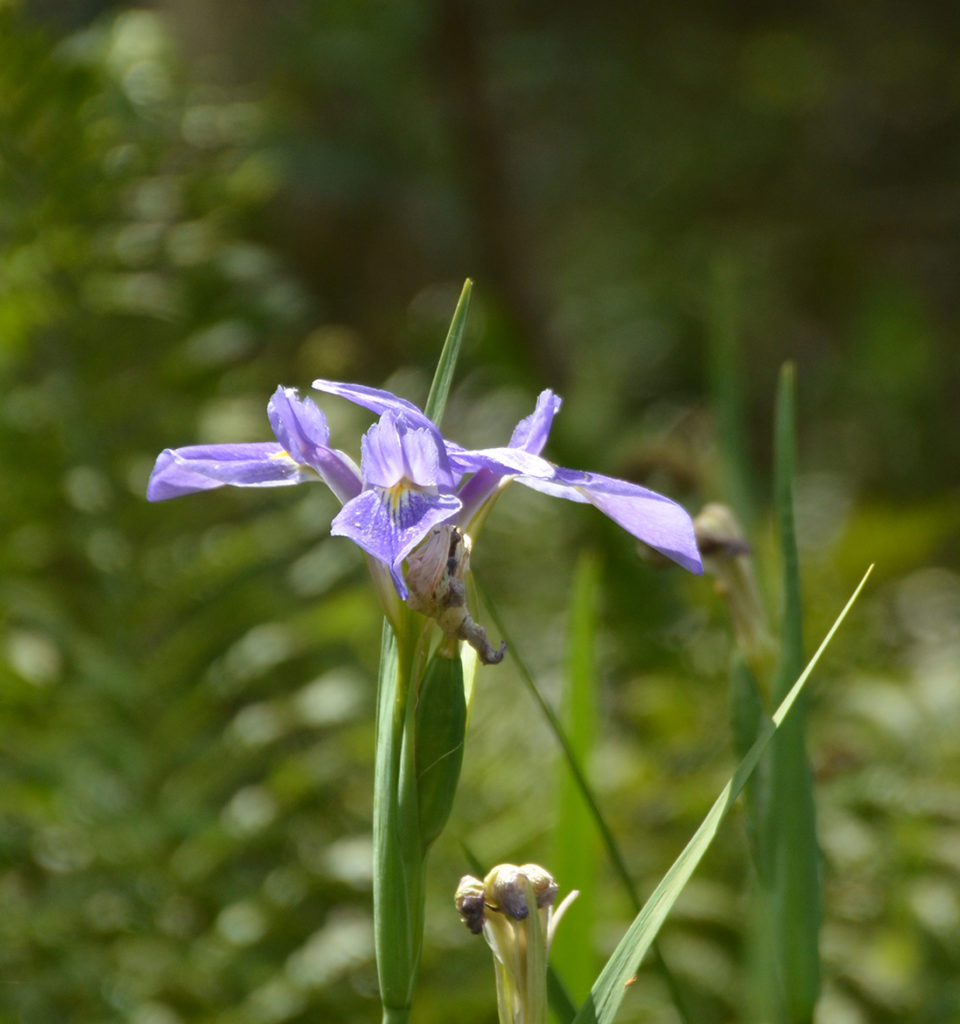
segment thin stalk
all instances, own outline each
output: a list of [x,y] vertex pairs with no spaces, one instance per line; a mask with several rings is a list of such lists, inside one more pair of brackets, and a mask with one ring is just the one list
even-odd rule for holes
[[400,639],[388,622],[384,622],[377,709],[373,823],[374,855],[373,893],[375,945],[384,1024],[401,1024],[409,1018],[413,988],[421,954],[423,913],[423,869],[419,839],[415,781],[413,766],[411,705],[416,701],[411,675],[412,645],[409,630],[400,629]]

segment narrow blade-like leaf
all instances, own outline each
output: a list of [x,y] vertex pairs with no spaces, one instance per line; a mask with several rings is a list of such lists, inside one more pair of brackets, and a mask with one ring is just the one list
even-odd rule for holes
[[[561,758],[558,763],[556,823],[550,865],[551,872],[565,888],[577,888],[580,894],[577,900],[566,912],[565,927],[559,930],[552,951],[552,963],[578,1000],[585,998],[596,972],[592,925],[595,918],[597,860],[597,837],[590,807],[569,771],[565,759]],[[597,700],[594,652],[597,614],[598,566],[595,557],[585,552],[579,559],[571,594],[568,627],[569,641],[564,714],[565,726],[572,752],[582,766],[588,764],[594,742]]]
[[711,843],[726,815],[749,778],[768,743],[787,716],[819,660],[860,593],[872,570],[872,566],[864,576],[816,652],[771,719],[764,722],[757,740],[740,763],[689,843],[668,871],[631,925],[600,974],[587,1001],[578,1012],[573,1024],[612,1024],[630,982],[668,914]]
[[424,409],[425,413],[435,424],[439,425],[444,412],[459,356],[468,315],[473,281],[467,279],[464,284],[445,340]]
[[[805,743],[805,702],[802,698],[772,748],[770,797],[767,807],[766,839],[772,863],[772,926],[784,1001],[783,1019],[795,1024],[811,1021],[819,992],[819,932],[821,917],[820,860],[812,776]],[[783,582],[780,657],[773,689],[774,702],[782,700],[803,665],[802,601],[798,554],[794,525],[793,490],[795,451],[795,400],[793,367],[788,364],[782,369],[777,396],[775,435],[775,501],[780,543]]]

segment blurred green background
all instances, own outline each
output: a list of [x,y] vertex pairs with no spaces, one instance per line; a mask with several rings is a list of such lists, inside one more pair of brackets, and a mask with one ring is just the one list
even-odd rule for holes
[[[335,502],[322,488],[218,492],[153,507],[142,496],[155,453],[169,445],[269,438],[264,407],[277,383],[306,389],[317,375],[384,386],[422,402],[463,278],[477,281],[466,350],[444,427],[462,444],[502,444],[545,385],[565,398],[547,453],[559,463],[621,475],[672,494],[694,512],[709,500],[730,500],[752,531],[762,589],[775,612],[777,569],[768,525],[772,399],[780,363],[796,362],[800,413],[797,511],[811,650],[870,561],[878,571],[818,675],[808,719],[824,858],[824,1023],[960,1022],[960,432],[957,421],[960,224],[960,10],[954,4],[567,3],[169,0],[151,7],[44,0],[0,7],[0,1022],[252,1023],[377,1020],[369,874],[373,699],[380,617],[355,548],[327,534]],[[590,773],[643,891],[649,891],[685,843],[732,768],[725,691],[732,641],[711,581],[655,568],[599,514],[514,488],[502,498],[473,560],[548,697],[562,703],[569,590],[581,551],[599,564],[598,742]],[[557,793],[557,750],[510,664],[481,673],[455,816],[434,852],[418,1021],[495,1021],[490,957],[451,908],[466,843],[485,863],[551,861]],[[746,841],[735,814],[666,927],[662,947],[705,1023],[746,1020]],[[607,869],[600,865],[594,938],[597,968],[632,916]],[[624,1001],[623,1021],[675,1022],[662,981],[644,970]],[[368,415],[323,398],[336,444],[356,452]]]

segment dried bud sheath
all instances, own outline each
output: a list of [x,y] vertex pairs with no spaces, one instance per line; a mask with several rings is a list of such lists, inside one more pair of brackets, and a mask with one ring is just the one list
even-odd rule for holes
[[475,649],[484,664],[496,664],[502,661],[506,648],[504,643],[496,650],[488,641],[485,631],[472,618],[467,610],[464,578],[469,567],[470,547],[469,536],[450,524],[434,528],[421,548],[410,557],[406,581],[409,589],[408,604],[411,608],[435,620],[445,635],[466,642]]

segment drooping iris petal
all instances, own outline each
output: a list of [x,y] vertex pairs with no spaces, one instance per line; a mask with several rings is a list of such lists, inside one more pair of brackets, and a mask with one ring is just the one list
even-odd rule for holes
[[370,487],[348,502],[333,520],[331,534],[346,537],[389,567],[398,592],[405,600],[408,592],[400,570],[402,562],[434,527],[452,518],[462,507],[456,495],[435,493],[402,487]]
[[579,502],[589,502],[632,535],[697,575],[703,571],[690,517],[682,507],[664,496],[635,484],[602,475],[557,467],[554,478],[547,480],[530,477],[517,477],[518,482],[543,493]]
[[342,503],[355,496],[361,490],[360,471],[346,454],[328,447],[329,429],[324,414],[310,399],[300,399],[295,389],[278,387],[268,405],[268,417],[276,437],[294,461],[312,467]]
[[271,442],[191,446],[173,450],[167,449],[159,455],[148,485],[147,496],[150,501],[159,501],[225,485],[248,487],[261,487],[297,484],[304,479],[303,470],[286,452],[281,444]]
[[563,401],[549,389],[545,389],[538,397],[536,408],[532,414],[519,422],[512,435],[509,444],[509,448],[522,449],[538,456],[543,449],[551,429],[553,420]]

